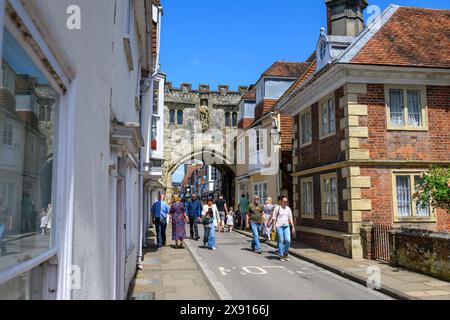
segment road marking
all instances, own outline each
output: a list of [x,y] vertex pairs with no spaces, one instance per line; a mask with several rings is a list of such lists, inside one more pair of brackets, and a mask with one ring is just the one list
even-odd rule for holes
[[[258,275],[262,275],[267,274],[267,271],[260,267],[254,266],[247,266],[249,267],[244,267],[241,269],[250,274]],[[249,270],[254,269],[258,271],[260,272],[253,272]]]

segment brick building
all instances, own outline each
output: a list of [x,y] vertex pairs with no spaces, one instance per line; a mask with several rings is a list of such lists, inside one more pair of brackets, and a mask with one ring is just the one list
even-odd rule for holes
[[[294,149],[293,153],[294,175],[294,210],[297,216],[298,236],[305,243],[348,257],[362,258],[366,243],[360,239],[362,226],[373,224],[441,231],[450,231],[450,214],[417,204],[414,199],[415,185],[421,174],[432,165],[450,166],[450,11],[408,7],[390,6],[365,28],[361,24],[363,11],[367,5],[367,1],[326,1],[328,17],[328,33],[322,30],[316,50],[316,58],[307,72],[296,81],[276,105],[279,110],[293,117]],[[346,10],[337,14],[337,6]]]

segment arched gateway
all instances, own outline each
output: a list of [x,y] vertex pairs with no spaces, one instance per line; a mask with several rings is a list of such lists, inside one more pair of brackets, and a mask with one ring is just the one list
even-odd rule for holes
[[223,185],[222,192],[230,203],[232,203],[234,183],[235,163],[235,153],[234,140],[238,132],[239,104],[242,96],[247,93],[248,88],[241,86],[237,92],[229,91],[229,86],[219,86],[217,91],[211,91],[209,85],[200,85],[198,90],[193,90],[190,84],[182,84],[180,88],[175,88],[167,81],[165,89],[165,118],[164,141],[164,160],[162,180],[166,187],[166,194],[169,199],[173,196],[172,176],[179,166],[187,162],[198,161],[211,166],[220,171]]

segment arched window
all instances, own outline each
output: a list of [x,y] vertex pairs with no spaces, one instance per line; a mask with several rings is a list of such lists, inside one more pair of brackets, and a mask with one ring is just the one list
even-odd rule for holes
[[178,126],[182,126],[183,124],[183,111],[181,110],[180,109],[177,113],[177,124]]
[[233,112],[232,117],[232,125],[233,127],[237,127],[238,125],[238,116],[237,112]]
[[225,127],[230,127],[231,125],[231,117],[230,112],[225,112]]
[[170,122],[169,122],[171,126],[175,125],[175,112],[174,110],[170,110],[169,112],[170,118]]

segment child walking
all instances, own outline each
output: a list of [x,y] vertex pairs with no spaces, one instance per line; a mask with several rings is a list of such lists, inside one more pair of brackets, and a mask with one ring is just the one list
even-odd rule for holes
[[226,223],[228,230],[229,233],[231,233],[233,229],[234,225],[234,213],[233,208],[230,208],[230,210],[227,215],[226,219]]

